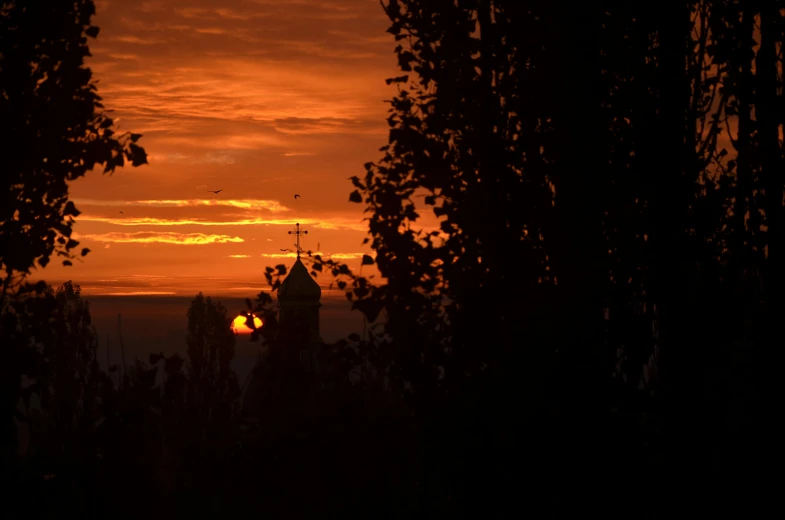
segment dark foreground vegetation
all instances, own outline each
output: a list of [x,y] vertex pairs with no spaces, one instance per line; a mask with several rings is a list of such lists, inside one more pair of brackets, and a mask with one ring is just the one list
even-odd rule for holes
[[[781,459],[777,393],[785,313],[785,170],[783,162],[785,5],[784,1],[600,2],[496,0],[384,0],[402,76],[387,80],[399,87],[390,103],[389,142],[353,181],[350,200],[365,207],[375,262],[384,281],[370,280],[327,258],[308,258],[313,275],[329,276],[375,328],[323,349],[324,370],[316,375],[291,358],[308,338],[278,326],[269,293],[261,293],[254,305],[266,324],[258,334],[264,376],[259,421],[245,421],[240,404],[241,385],[228,368],[234,347],[226,309],[199,295],[189,311],[189,337],[184,356],[151,359],[101,373],[87,305],[69,283],[57,290],[24,284],[24,274],[57,256],[69,263],[78,245],[69,232],[78,211],[68,199],[67,182],[100,164],[106,169],[146,162],[136,134],[115,136],[81,60],[87,51],[92,0],[24,2],[0,2],[0,264],[3,270],[0,370],[3,492],[15,517],[84,514],[118,517],[221,516],[248,511],[275,517],[440,518],[574,518],[597,514],[619,518],[758,517],[777,495],[772,474]],[[286,266],[267,269],[267,280],[276,290]]]

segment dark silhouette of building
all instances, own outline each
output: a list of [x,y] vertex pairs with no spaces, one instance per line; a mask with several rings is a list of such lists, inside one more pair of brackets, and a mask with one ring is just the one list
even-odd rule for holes
[[[298,253],[297,259],[277,291],[279,309],[278,332],[273,340],[263,347],[256,365],[249,375],[243,392],[242,403],[242,417],[251,422],[257,422],[264,399],[272,396],[266,394],[283,392],[280,399],[287,399],[291,397],[286,389],[297,386],[297,390],[303,390],[306,382],[319,382],[321,374],[319,359],[323,341],[320,334],[319,316],[321,289],[301,260]],[[300,381],[303,385],[295,385],[295,381]]]
[[318,284],[311,276],[298,255],[297,259],[278,291],[278,298],[280,310],[280,325],[284,333],[300,345],[299,357],[301,362],[306,369],[314,373],[319,373],[318,355],[321,342],[319,316],[321,289]]

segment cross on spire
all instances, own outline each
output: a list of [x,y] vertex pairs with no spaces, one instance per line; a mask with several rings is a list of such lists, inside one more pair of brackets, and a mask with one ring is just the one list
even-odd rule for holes
[[296,236],[296,241],[295,246],[298,259],[302,250],[300,246],[300,236],[309,232],[306,230],[300,230],[300,224],[297,222],[295,231],[289,231],[288,234],[292,235],[292,234]]

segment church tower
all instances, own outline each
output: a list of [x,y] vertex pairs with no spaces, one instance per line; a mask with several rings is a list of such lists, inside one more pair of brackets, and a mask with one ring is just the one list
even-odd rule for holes
[[282,327],[294,326],[296,321],[298,326],[306,326],[311,341],[320,341],[319,313],[321,290],[316,281],[312,278],[307,269],[298,257],[287,276],[278,289],[278,297],[280,312],[280,322]]
[[280,312],[279,316],[281,329],[289,330],[296,337],[302,338],[309,347],[300,351],[301,363],[315,373],[319,372],[317,359],[322,339],[320,333],[319,313],[321,292],[321,288],[310,274],[300,258],[301,249],[300,244],[300,236],[308,232],[301,230],[298,222],[295,231],[288,232],[295,235],[297,258],[289,273],[278,289],[278,299]]
[[280,312],[280,323],[282,327],[305,327],[311,342],[321,342],[319,326],[319,314],[321,291],[320,287],[310,274],[300,258],[299,236],[308,232],[301,231],[298,223],[295,232],[290,232],[297,236],[297,258],[289,273],[278,289],[278,297]]
[[307,379],[320,382],[321,373],[319,359],[321,352],[322,339],[320,335],[319,316],[321,289],[301,260],[300,236],[308,232],[301,230],[298,222],[295,230],[288,233],[295,235],[297,258],[278,290],[279,320],[280,333],[275,345],[267,358],[261,358],[248,376],[242,398],[242,416],[252,423],[257,421],[265,390],[265,385],[280,386],[292,385],[301,392],[305,386],[297,381],[295,373],[299,373]]

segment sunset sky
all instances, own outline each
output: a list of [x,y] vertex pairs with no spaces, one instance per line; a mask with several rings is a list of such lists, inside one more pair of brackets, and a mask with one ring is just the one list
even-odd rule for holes
[[[77,219],[74,237],[93,252],[68,269],[54,264],[33,274],[55,284],[72,278],[89,295],[162,294],[193,295],[196,291],[240,297],[253,296],[266,287],[262,273],[265,266],[294,261],[279,249],[292,247],[293,240],[287,233],[297,221],[309,232],[302,245],[359,268],[367,228],[360,205],[347,202],[352,187],[347,177],[364,174],[363,163],[380,159],[379,147],[387,142],[386,103],[394,92],[383,80],[397,74],[393,37],[385,32],[389,23],[377,0],[164,0],[154,1],[96,0],[99,37],[90,43],[93,56],[89,63],[107,108],[113,109],[119,131],[143,133],[141,141],[149,156],[149,166],[122,168],[110,177],[97,171],[71,185],[72,198],[82,213]],[[324,276],[318,281],[325,286],[331,281]],[[205,190],[223,190],[217,196]]]

